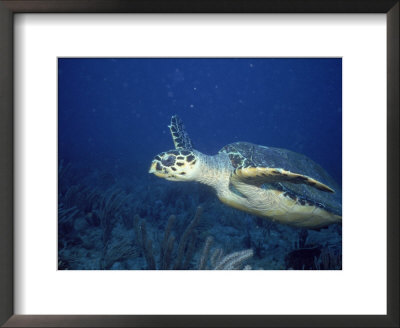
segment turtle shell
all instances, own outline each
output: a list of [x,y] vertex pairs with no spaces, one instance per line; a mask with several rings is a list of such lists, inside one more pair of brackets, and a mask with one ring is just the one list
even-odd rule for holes
[[275,189],[284,191],[306,202],[313,203],[324,208],[329,211],[338,215],[342,215],[342,193],[340,187],[332,177],[318,164],[306,156],[289,150],[271,147],[262,146],[244,142],[237,142],[224,146],[219,153],[227,153],[230,159],[233,168],[244,167],[257,167],[280,168],[291,172],[308,176],[332,188],[335,192],[333,193],[321,191],[311,186],[304,184],[298,184],[287,182],[280,182],[269,184],[263,184],[262,188],[269,189]]

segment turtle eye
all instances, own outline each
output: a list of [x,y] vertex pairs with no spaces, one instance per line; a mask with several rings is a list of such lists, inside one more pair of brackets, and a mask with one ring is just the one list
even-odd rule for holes
[[165,166],[171,166],[175,164],[175,156],[171,155],[167,156],[166,156],[162,159],[161,163]]

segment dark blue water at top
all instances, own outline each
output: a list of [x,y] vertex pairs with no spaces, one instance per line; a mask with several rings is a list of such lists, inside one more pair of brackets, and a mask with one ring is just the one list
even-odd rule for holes
[[284,148],[307,155],[322,166],[341,184],[342,172],[342,60],[335,58],[313,59],[264,59],[260,58],[232,59],[198,59],[194,58],[148,59],[101,58],[97,59],[59,58],[58,66],[59,158],[69,162],[85,162],[98,167],[107,167],[124,170],[128,168],[139,177],[146,175],[153,156],[162,151],[174,148],[167,126],[173,114],[178,114],[184,123],[196,149],[207,154],[214,154],[225,145],[232,142],[243,141],[274,147]]

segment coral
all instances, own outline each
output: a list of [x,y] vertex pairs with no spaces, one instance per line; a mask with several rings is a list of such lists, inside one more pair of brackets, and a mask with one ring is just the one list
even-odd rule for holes
[[314,268],[318,270],[341,270],[342,268],[342,256],[341,251],[333,249],[334,248],[327,247],[322,250],[320,256],[314,258]]
[[[165,270],[171,269],[178,270],[186,270],[191,268],[194,257],[198,250],[197,243],[198,235],[195,230],[200,221],[204,209],[198,205],[194,217],[183,232],[175,251],[175,236],[171,233],[176,219],[175,215],[170,216],[167,223],[162,241],[160,244],[159,254],[158,269]],[[211,246],[214,240],[213,236],[208,236],[206,240],[196,268],[202,270],[210,269],[221,270],[236,270],[241,268],[244,262],[253,256],[253,250],[249,249],[233,253],[223,256],[223,250],[217,247],[210,257]],[[153,270],[157,269],[155,252],[152,241],[148,238],[146,224],[144,220],[140,220],[139,216],[134,216],[134,231],[136,244],[140,246],[146,260],[147,265],[147,269]],[[210,266],[207,265],[210,261]],[[246,269],[250,268],[248,265]]]
[[200,206],[198,206],[194,217],[184,232],[180,240],[178,248],[177,257],[173,269],[187,269],[191,259],[193,257],[193,253],[195,248],[194,246],[195,242],[194,229],[197,225],[200,219],[204,209]]
[[104,270],[105,269],[110,269],[113,264],[123,259],[128,258],[134,258],[139,256],[138,248],[134,246],[126,240],[123,240],[116,244],[109,243],[104,247],[100,261],[100,269]]
[[161,248],[160,261],[160,269],[164,270],[168,269],[169,264],[171,260],[171,257],[175,241],[175,236],[171,234],[171,231],[176,219],[176,215],[171,215],[168,220],[166,228],[164,234],[164,236]]
[[152,241],[152,240],[147,238],[147,234],[146,225],[144,221],[141,221],[140,225],[141,237],[141,242],[142,246],[149,270],[154,270],[156,269],[155,258],[154,260]]
[[313,247],[300,248],[292,251],[286,255],[285,260],[286,268],[290,269],[299,270],[310,270],[315,269],[314,264],[314,258],[320,256],[321,250],[319,246],[311,246]]
[[317,232],[304,229],[300,229],[298,233],[298,238],[292,244],[293,250],[288,253],[285,257],[285,264],[287,269],[304,270],[337,270],[342,268],[341,246],[337,248],[335,241],[337,235],[333,235],[326,229]]
[[100,218],[100,225],[102,229],[103,234],[102,239],[104,247],[109,241],[112,229],[120,209],[124,202],[128,200],[129,196],[124,193],[124,192],[117,188],[112,188],[107,191],[99,201],[99,208],[95,211],[96,215]]
[[[240,251],[231,253],[225,256],[223,256],[224,251],[220,248],[216,248],[213,252],[211,256],[209,257],[211,246],[214,240],[213,236],[209,236],[206,240],[204,246],[200,259],[198,266],[198,270],[204,270],[208,269],[207,264],[208,260],[211,264],[211,270],[239,270],[244,262],[253,257],[254,251],[250,249]],[[245,267],[246,270],[251,269],[250,265]]]
[[199,270],[204,270],[206,267],[207,261],[211,247],[212,243],[213,243],[214,239],[212,236],[208,236],[210,237],[207,237],[200,260],[198,267]]
[[67,234],[71,232],[73,228],[75,218],[76,218],[80,210],[75,207],[65,208],[64,208],[63,204],[59,204],[58,209],[58,216],[59,220],[58,223],[58,227],[59,233],[64,234],[62,235]]
[[[214,266],[214,270],[238,270],[246,260],[250,259],[253,255],[253,250],[251,249],[246,249],[248,250],[244,250],[232,253],[227,255],[217,262],[215,268]],[[248,266],[247,269],[249,269]]]
[[[202,207],[198,206],[194,217],[181,236],[176,252],[174,252],[176,238],[171,233],[176,217],[172,214],[168,221],[164,234],[163,240],[159,249],[159,263],[158,268],[162,270],[172,269],[177,270],[188,269],[190,265],[196,250],[196,236],[195,229],[201,217],[203,211]],[[157,269],[152,240],[148,238],[146,224],[144,220],[140,220],[139,216],[135,214],[134,221],[134,231],[136,243],[141,248],[147,263],[147,269],[153,270]],[[173,252],[176,257],[173,258]]]

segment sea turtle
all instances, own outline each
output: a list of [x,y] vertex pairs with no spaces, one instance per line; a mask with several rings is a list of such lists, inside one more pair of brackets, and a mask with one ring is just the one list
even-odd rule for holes
[[246,142],[236,142],[225,146],[214,156],[206,155],[194,149],[191,141],[180,118],[174,115],[169,126],[176,149],[160,153],[153,159],[149,172],[171,181],[196,181],[211,186],[220,200],[225,204],[260,217],[265,217],[281,223],[298,227],[313,228],[320,228],[333,223],[341,222],[341,192],[337,184],[322,167],[304,155],[284,149],[262,146]]

